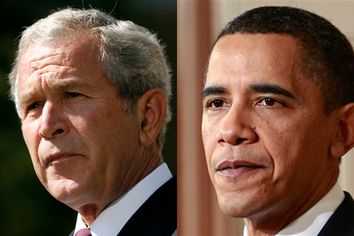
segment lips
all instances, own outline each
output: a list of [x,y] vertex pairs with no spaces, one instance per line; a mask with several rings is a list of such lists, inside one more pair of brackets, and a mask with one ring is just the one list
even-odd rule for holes
[[76,154],[70,153],[59,152],[50,155],[45,158],[44,159],[44,163],[47,168],[49,166],[56,162],[60,161],[64,161],[65,160],[73,157],[77,155]]
[[235,161],[227,160],[223,161],[217,165],[216,172],[226,177],[235,178],[236,178],[246,173],[263,168],[265,167],[259,164],[247,161],[239,160]]

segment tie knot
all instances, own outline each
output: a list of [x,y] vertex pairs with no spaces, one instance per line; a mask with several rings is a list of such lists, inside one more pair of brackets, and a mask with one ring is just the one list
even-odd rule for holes
[[91,236],[91,233],[89,228],[83,228],[85,229],[81,229],[74,235],[77,236]]

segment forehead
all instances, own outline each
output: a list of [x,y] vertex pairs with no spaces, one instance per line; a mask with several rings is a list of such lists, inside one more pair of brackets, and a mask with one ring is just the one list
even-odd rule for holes
[[[268,74],[280,74],[287,75],[293,72],[294,69],[299,69],[299,65],[298,52],[296,40],[289,36],[274,34],[238,34],[228,35],[223,37],[215,44],[210,57],[207,75],[214,74],[225,74],[229,73],[234,74],[236,73],[241,74],[257,74],[261,73]],[[207,81],[213,77],[207,76]]]
[[39,69],[43,68],[47,65],[76,65],[80,64],[84,65],[90,63],[94,59],[96,64],[99,57],[98,50],[98,43],[96,38],[91,36],[86,33],[75,33],[77,34],[67,37],[59,38],[52,41],[38,40],[38,42],[31,44],[28,48],[21,51],[19,59],[19,72],[32,72]]
[[84,33],[76,33],[78,34],[65,38],[61,38],[54,41],[40,41],[30,46],[30,47],[20,54],[18,66],[18,72],[17,81],[20,93],[30,84],[38,83],[42,80],[46,80],[48,83],[64,79],[66,79],[66,77],[79,76],[83,78],[97,78],[101,77],[92,75],[93,70],[96,74],[104,75],[102,65],[100,62],[100,56],[99,45],[96,38]]
[[236,34],[224,36],[218,40],[213,49],[209,61],[206,77],[206,85],[216,83],[220,84],[225,82],[230,83],[253,81],[254,82],[275,82],[280,85],[285,85],[293,82],[302,76],[298,50],[297,41],[290,36],[275,34],[242,34],[238,33]]
[[17,83],[18,103],[24,103],[35,95],[43,95],[49,88],[53,91],[62,91],[66,89],[77,87],[86,88],[90,87],[98,89],[110,84],[105,75],[100,58],[100,53],[98,45],[95,38],[86,35],[82,35],[51,42],[40,42],[31,46],[19,56]]
[[205,83],[205,88],[212,87],[218,87],[223,88],[225,92],[230,93],[236,91],[249,91],[255,85],[267,84],[277,86],[290,92],[301,100],[317,100],[322,104],[322,99],[319,86],[311,79],[302,72],[302,65],[300,52],[296,39],[290,36],[277,34],[245,34],[238,33],[231,35],[223,36],[215,45],[210,56]]
[[240,33],[236,33],[231,35],[226,35],[220,38],[215,45],[213,49],[212,54],[217,53],[228,53],[232,54],[239,53],[243,53],[247,52],[249,56],[263,56],[274,59],[279,56],[292,56],[296,55],[297,51],[297,40],[290,35],[270,33],[266,34],[256,34]]

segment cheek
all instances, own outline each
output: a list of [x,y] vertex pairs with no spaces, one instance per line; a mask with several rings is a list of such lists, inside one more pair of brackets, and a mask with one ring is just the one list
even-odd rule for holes
[[273,172],[275,178],[281,178],[285,175],[294,170],[299,163],[301,163],[301,150],[303,147],[303,142],[304,138],[303,135],[302,128],[297,127],[286,122],[282,123],[277,121],[277,124],[272,124],[269,122],[264,124],[259,129],[258,134],[264,149],[269,157],[274,169],[273,168]]
[[[213,136],[214,138],[213,131],[210,127],[207,120],[203,118],[201,130],[202,134],[202,140],[205,152],[205,154],[207,159],[210,159],[211,152],[213,148]],[[216,129],[216,127],[213,128]]]
[[40,139],[40,137],[38,133],[38,129],[36,123],[34,122],[30,125],[23,124],[21,128],[22,130],[22,134],[28,150],[30,154],[33,161],[36,161],[38,158],[38,150]]
[[[110,153],[123,152],[133,146],[133,142],[132,137],[137,140],[137,133],[136,128],[133,128],[134,119],[119,111],[115,111],[113,108],[102,107],[99,109],[95,109],[94,111],[85,113],[80,116],[71,117],[71,122],[77,133],[90,151],[91,155],[96,156],[100,156],[103,158]],[[96,111],[100,109],[100,113]]]
[[263,127],[260,139],[261,139],[265,149],[270,157],[274,167],[273,172],[273,181],[284,184],[284,187],[295,185],[303,185],[305,180],[306,181],[310,179],[316,174],[309,172],[307,176],[306,173],[299,171],[305,169],[315,169],[318,164],[319,158],[326,154],[322,152],[325,150],[318,145],[320,139],[322,144],[323,138],[317,136],[326,136],[320,132],[323,127],[319,127],[315,120],[311,120],[311,117],[306,117],[306,119],[296,119],[294,116],[292,120],[288,120],[283,122],[279,121],[276,125],[268,124]]
[[38,129],[35,122],[30,125],[22,125],[22,132],[27,148],[29,152],[32,163],[34,169],[36,174],[41,182],[42,182],[45,186],[47,181],[46,177],[45,170],[40,161],[38,154],[41,137],[38,133]]
[[208,119],[204,118],[203,118],[201,130],[204,150],[207,165],[210,177],[213,178],[212,169],[212,157],[215,151],[218,142],[217,138],[217,134],[218,128],[217,123],[210,125],[212,124]]
[[75,133],[80,135],[88,142],[92,142],[97,139],[104,138],[103,134],[107,133],[107,128],[105,128],[109,123],[108,119],[109,115],[102,109],[91,109],[84,112],[79,115],[72,116],[68,116],[68,121],[69,119],[71,127]]

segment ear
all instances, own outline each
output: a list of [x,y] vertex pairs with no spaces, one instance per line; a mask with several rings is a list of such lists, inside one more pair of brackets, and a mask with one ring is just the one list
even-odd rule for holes
[[350,103],[340,108],[338,112],[338,116],[336,129],[332,140],[330,151],[332,156],[337,158],[338,159],[341,157],[351,149],[354,145],[354,103]]
[[151,144],[156,141],[156,138],[161,129],[163,125],[167,107],[166,100],[166,96],[162,89],[157,88],[153,88],[155,89],[148,90],[144,95],[139,98],[138,103],[138,111],[140,123],[140,141],[142,145],[147,146]]

